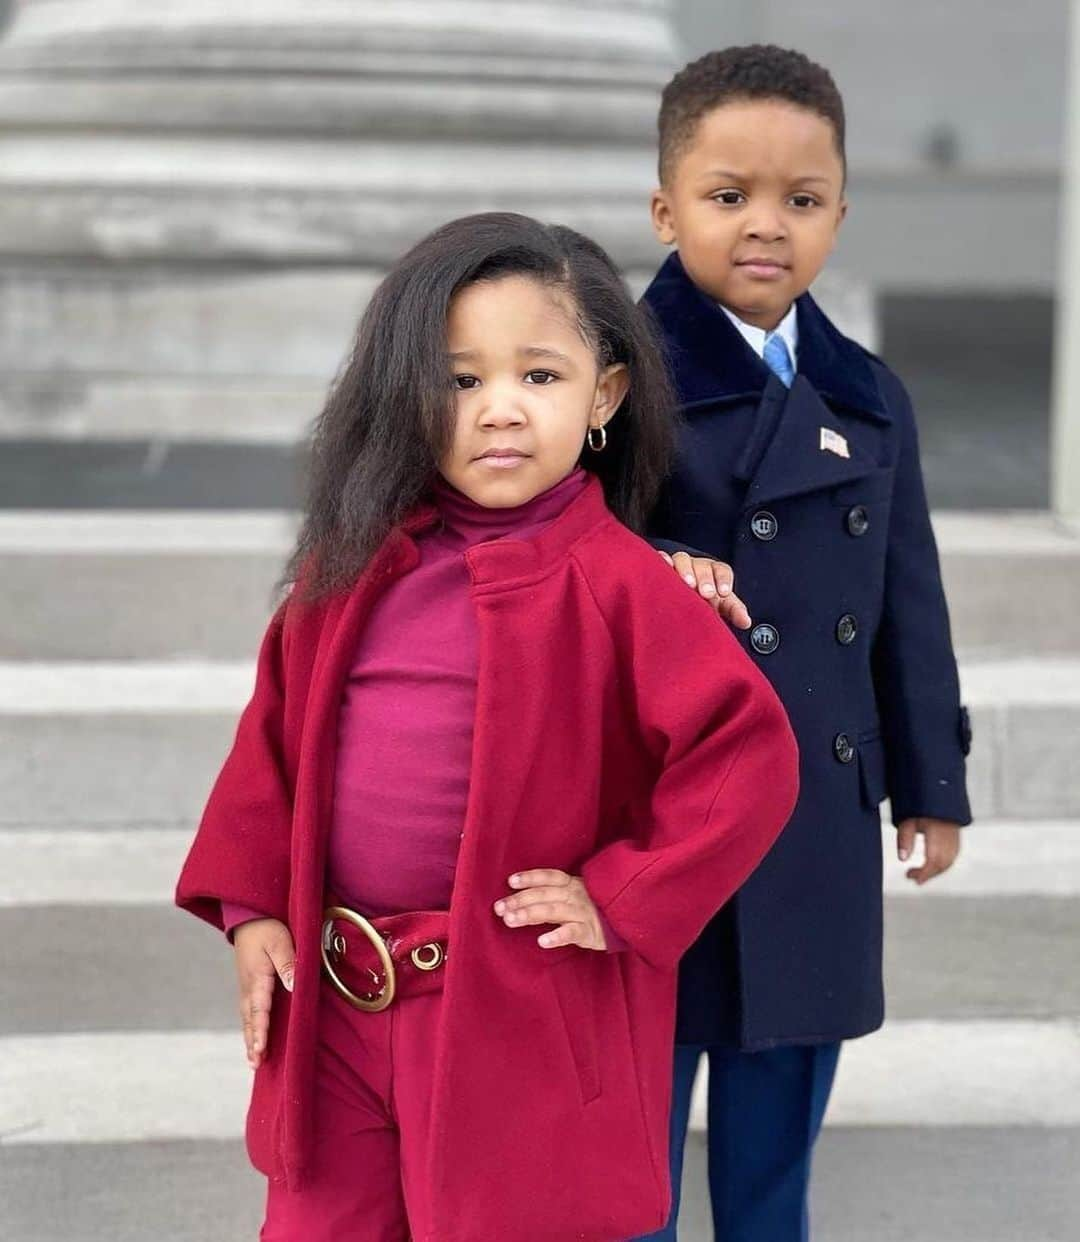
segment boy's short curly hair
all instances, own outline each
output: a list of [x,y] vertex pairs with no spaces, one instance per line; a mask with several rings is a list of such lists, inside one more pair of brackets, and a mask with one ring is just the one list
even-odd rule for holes
[[659,173],[662,184],[667,182],[679,155],[685,150],[703,116],[717,107],[733,101],[768,99],[788,102],[817,113],[832,125],[839,154],[846,167],[844,107],[842,97],[829,71],[798,51],[765,44],[734,46],[710,52],[685,66],[664,88],[658,119],[659,139]]

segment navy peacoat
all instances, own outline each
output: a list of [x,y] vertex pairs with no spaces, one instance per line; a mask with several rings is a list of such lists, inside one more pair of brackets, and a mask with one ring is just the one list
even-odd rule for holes
[[961,703],[947,611],[921,473],[916,428],[908,395],[888,366],[839,332],[807,293],[798,300],[798,371],[790,391],[768,370],[720,308],[689,281],[676,252],[665,263],[644,296],[662,331],[683,415],[677,467],[656,512],[651,533],[729,560],[755,625],[739,638],[782,697],[800,747],[801,793],[794,815],[769,854],[720,918],[728,930],[707,951],[727,960],[699,966],[680,994],[680,1030],[696,1043],[718,1005],[734,1015],[730,1039],[745,1049],[840,1040],[870,1032],[882,1023],[882,858],[878,803],[889,796],[894,822],[917,815],[970,823],[964,773],[971,729]]

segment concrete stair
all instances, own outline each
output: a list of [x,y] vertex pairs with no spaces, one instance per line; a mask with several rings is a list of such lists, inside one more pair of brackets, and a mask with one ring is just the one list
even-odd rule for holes
[[[0,571],[11,606],[0,611],[0,660],[235,658],[246,657],[270,609],[272,589],[294,533],[296,516],[286,511],[173,512],[0,511]],[[1080,655],[1080,532],[1060,525],[1045,513],[946,513],[934,516],[956,643],[962,657],[983,661],[1024,656]]]

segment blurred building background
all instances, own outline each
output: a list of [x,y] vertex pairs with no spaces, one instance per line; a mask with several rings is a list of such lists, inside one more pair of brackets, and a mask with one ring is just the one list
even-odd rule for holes
[[[819,1161],[818,1216],[826,1242],[1055,1242],[1080,1236],[1080,980],[1073,964],[1080,931],[1080,549],[1072,509],[1048,507],[1052,348],[1066,252],[1059,243],[1071,47],[1068,0],[1032,4],[761,0],[470,0],[185,0],[0,0],[0,673],[0,939],[0,1236],[6,1239],[250,1237],[259,1212],[259,1180],[245,1169],[238,1136],[246,1083],[227,952],[168,903],[179,860],[250,687],[251,663],[299,499],[304,436],[380,271],[416,236],[453,215],[500,205],[571,223],[600,238],[639,287],[662,257],[647,223],[658,88],[683,60],[728,42],[773,41],[800,48],[832,68],[848,104],[851,214],[819,296],[847,329],[882,352],[912,389],[975,741],[970,780],[979,824],[956,871],[917,897],[887,868],[890,1023],[847,1050]],[[689,1163],[685,1237],[706,1238],[700,1144]]]

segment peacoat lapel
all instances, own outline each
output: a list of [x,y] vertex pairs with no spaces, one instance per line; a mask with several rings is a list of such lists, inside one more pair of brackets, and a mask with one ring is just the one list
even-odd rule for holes
[[692,284],[676,252],[668,257],[643,298],[659,321],[683,413],[691,419],[697,409],[750,400],[758,404],[756,421],[768,442],[752,435],[736,473],[748,482],[747,504],[756,504],[834,486],[869,474],[881,463],[852,436],[851,419],[887,425],[890,417],[864,350],[837,330],[808,293],[798,299],[798,372],[790,390],[785,389],[743,338],[720,307]]
[[749,480],[745,503],[755,505],[838,485],[862,477],[878,468],[878,461],[859,448],[842,419],[821,397],[804,373],[799,372],[789,391],[778,381],[769,384],[763,397],[759,417],[767,415],[765,408],[770,401],[783,403],[773,434]]

